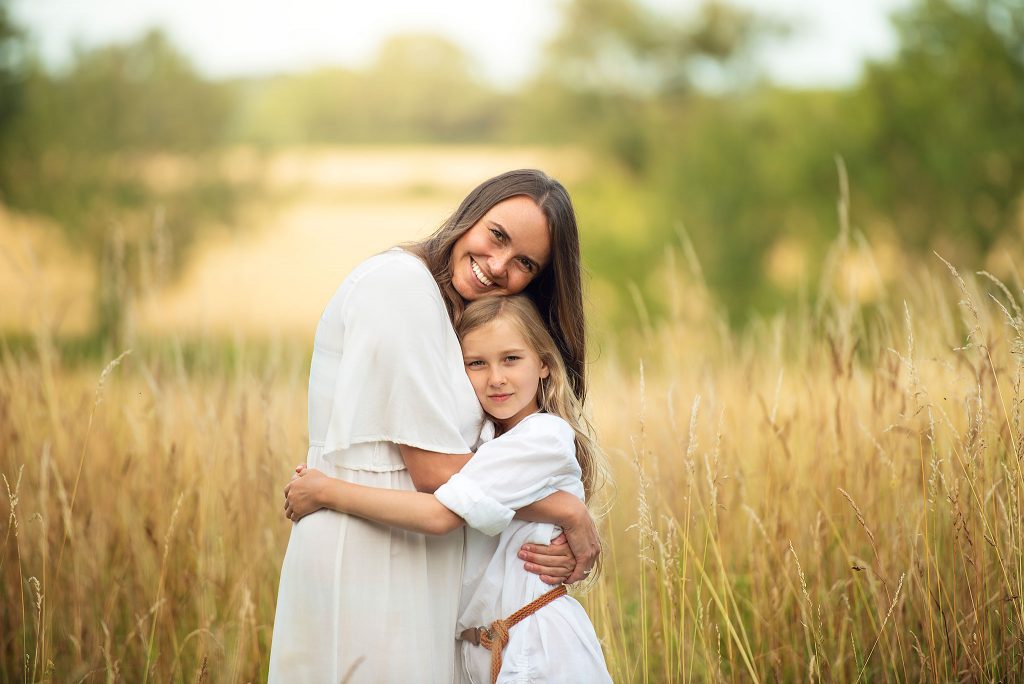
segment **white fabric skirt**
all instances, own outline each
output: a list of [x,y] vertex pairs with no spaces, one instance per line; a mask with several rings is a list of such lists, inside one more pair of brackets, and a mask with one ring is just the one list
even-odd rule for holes
[[[270,660],[269,683],[367,683],[410,682],[451,683],[454,673],[455,630],[462,574],[464,534],[462,529],[441,537],[431,537],[386,527],[332,511],[320,510],[294,524],[282,568]],[[366,470],[341,467],[325,461],[318,446],[311,446],[306,463],[332,476],[367,486],[414,490],[407,470]]]

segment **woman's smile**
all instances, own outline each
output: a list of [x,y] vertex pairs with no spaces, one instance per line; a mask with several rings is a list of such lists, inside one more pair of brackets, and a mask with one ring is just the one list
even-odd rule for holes
[[476,279],[483,287],[488,288],[496,283],[491,280],[487,276],[483,274],[483,270],[481,269],[479,264],[470,257],[469,260],[470,267],[473,271],[473,275],[476,275]]

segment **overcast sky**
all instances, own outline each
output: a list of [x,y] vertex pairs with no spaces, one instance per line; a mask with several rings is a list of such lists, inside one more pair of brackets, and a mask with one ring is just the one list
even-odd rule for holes
[[[75,45],[89,46],[134,38],[147,28],[161,25],[204,73],[214,77],[302,70],[315,65],[336,64],[358,67],[371,59],[382,39],[399,32],[428,31],[451,37],[476,59],[482,75],[505,87],[515,86],[537,66],[543,45],[557,29],[559,3],[553,0],[523,0],[502,4],[475,0],[219,0],[13,0],[13,18],[28,30],[47,63],[55,65],[66,63]],[[895,37],[887,16],[893,9],[906,6],[909,0],[732,0],[736,4],[792,20],[799,31],[764,54],[764,66],[773,80],[792,85],[845,85],[854,80],[865,57],[886,57],[895,48]],[[697,0],[645,0],[669,11],[688,11],[699,5]]]

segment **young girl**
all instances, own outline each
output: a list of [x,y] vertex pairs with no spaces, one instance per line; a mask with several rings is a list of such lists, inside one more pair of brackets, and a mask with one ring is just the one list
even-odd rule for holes
[[[548,544],[559,531],[550,524],[512,520],[516,510],[561,490],[583,499],[592,489],[599,464],[597,450],[584,428],[581,408],[570,387],[560,353],[532,303],[525,296],[483,298],[468,305],[457,328],[467,373],[480,403],[493,422],[493,438],[481,444],[468,464],[433,494],[378,489],[326,478],[313,469],[301,469],[302,488],[316,492],[312,503],[402,529],[427,534],[444,534],[464,524],[469,529],[459,615],[456,671],[463,682],[611,682],[596,635],[583,607],[560,586],[553,590],[524,568],[516,553],[524,543]],[[311,489],[310,476],[319,482]]]

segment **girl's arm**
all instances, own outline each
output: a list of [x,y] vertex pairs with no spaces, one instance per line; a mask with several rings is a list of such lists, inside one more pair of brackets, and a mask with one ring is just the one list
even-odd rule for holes
[[390,526],[422,534],[433,535],[443,535],[465,524],[462,519],[443,505],[430,493],[394,490],[363,486],[330,477],[315,469],[303,468],[285,488],[286,503],[285,508],[287,518],[297,520],[320,508],[327,508]]
[[[441,504],[432,494],[365,487],[330,477],[317,470],[299,466],[296,475],[285,488],[285,515],[294,522],[319,509],[326,508],[423,534],[442,535],[465,524],[463,519]],[[525,544],[519,553],[526,570],[539,576],[544,582],[552,585],[574,582],[584,578],[596,561],[599,545],[593,538],[597,533],[588,513],[582,523],[572,512],[575,507],[565,498],[578,499],[562,492],[557,492],[521,510],[522,519],[561,524],[567,532],[548,545]]]
[[[524,545],[519,557],[526,562],[526,570],[539,575],[548,584],[572,583],[583,579],[593,567],[600,552],[600,540],[596,526],[585,504],[578,498],[566,492],[556,492],[518,510],[515,517],[522,520],[555,524],[562,528],[569,546],[559,543],[547,545]],[[440,454],[405,445],[398,446],[418,492],[431,492],[446,482],[468,462],[473,454],[457,455]],[[395,526],[411,529],[402,525]]]

